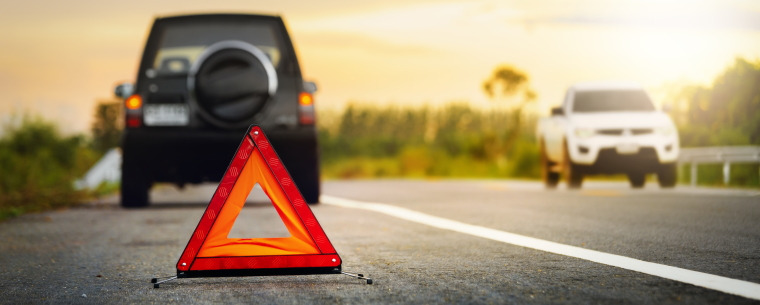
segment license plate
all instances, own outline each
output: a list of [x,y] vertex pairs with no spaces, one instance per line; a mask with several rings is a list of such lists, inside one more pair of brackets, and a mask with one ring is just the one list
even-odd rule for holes
[[639,152],[639,146],[636,144],[619,144],[616,148],[617,153],[620,154],[635,154]]
[[145,105],[144,110],[144,121],[146,126],[183,126],[189,124],[189,110],[188,105],[182,104],[156,104],[152,105]]

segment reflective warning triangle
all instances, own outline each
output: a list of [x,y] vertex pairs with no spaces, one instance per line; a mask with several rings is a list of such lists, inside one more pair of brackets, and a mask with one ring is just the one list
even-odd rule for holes
[[[203,277],[226,276],[305,274],[341,273],[341,260],[325,233],[260,127],[251,126],[235,154],[209,204],[177,264],[178,277]],[[257,183],[261,186],[265,193],[269,197],[291,236],[286,238],[227,238],[250,192]]]

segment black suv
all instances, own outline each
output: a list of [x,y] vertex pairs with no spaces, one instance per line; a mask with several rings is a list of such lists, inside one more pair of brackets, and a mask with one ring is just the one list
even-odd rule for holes
[[174,183],[181,187],[188,183],[220,180],[247,128],[252,124],[261,125],[307,202],[317,204],[320,192],[318,149],[312,93],[316,90],[316,85],[303,80],[296,55],[283,20],[277,16],[238,14],[214,14],[167,17],[155,20],[145,47],[135,84],[121,84],[116,89],[116,94],[124,98],[125,126],[121,144],[123,155],[121,189],[121,205],[127,207],[141,207],[149,205],[149,190],[154,182]]

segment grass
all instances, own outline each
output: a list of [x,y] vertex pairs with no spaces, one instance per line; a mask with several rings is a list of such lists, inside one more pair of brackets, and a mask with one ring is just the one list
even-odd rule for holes
[[55,124],[30,116],[24,116],[3,126],[0,141],[0,188],[0,219],[16,216],[24,213],[41,211],[78,204],[90,196],[89,191],[75,190],[73,182],[100,158],[98,153],[88,148],[84,137],[80,135],[64,136],[60,134]]
[[325,178],[389,178],[394,177],[417,178],[503,178],[508,177],[539,178],[538,163],[538,147],[528,123],[522,126],[518,138],[510,143],[507,138],[511,119],[509,111],[489,111],[476,109],[464,104],[453,104],[437,109],[426,107],[419,108],[383,107],[351,104],[341,113],[327,113],[320,117],[319,134],[322,153],[322,173]]
[[[751,187],[756,188],[760,187],[760,164],[744,163],[731,164],[729,184],[725,185],[723,181],[723,164],[701,164],[697,166],[697,185],[704,186]],[[679,170],[679,182],[683,184],[690,184],[691,178],[691,164],[683,164]]]

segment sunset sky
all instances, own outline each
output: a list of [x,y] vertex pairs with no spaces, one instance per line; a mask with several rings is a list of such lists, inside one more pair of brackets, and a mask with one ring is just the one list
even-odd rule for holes
[[707,84],[739,56],[755,61],[760,59],[760,1],[352,1],[345,0],[325,1],[128,1],[77,1],[22,1],[0,4],[0,116],[5,119],[14,111],[36,113],[60,123],[65,132],[81,132],[89,129],[95,100],[111,98],[114,85],[121,81],[133,81],[141,51],[153,18],[164,15],[215,12],[246,12],[278,14],[284,17],[293,37],[306,79],[317,82],[320,89],[315,101],[320,109],[339,108],[349,101],[382,104],[395,103],[404,105],[441,104],[453,101],[467,101],[487,108],[490,103],[479,86],[497,64],[507,63],[526,71],[538,96],[537,111],[543,112],[559,102],[566,88],[575,82],[593,80],[628,80],[642,83],[662,103],[663,89],[676,84],[694,83]]

